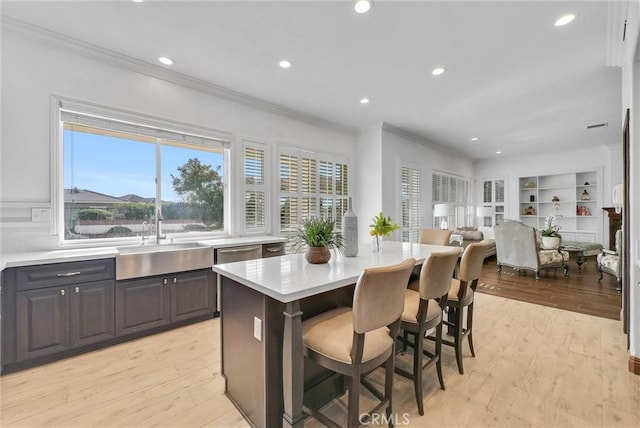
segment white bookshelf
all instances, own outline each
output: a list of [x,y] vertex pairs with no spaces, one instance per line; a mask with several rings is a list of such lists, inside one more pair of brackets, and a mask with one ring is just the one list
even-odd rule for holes
[[[599,199],[601,192],[599,180],[601,174],[595,170],[587,171],[519,177],[519,218],[523,223],[538,228],[544,228],[545,218],[555,214],[557,223],[561,228],[560,232],[564,240],[570,240],[588,242],[599,242],[600,219],[602,203]],[[560,200],[556,203],[552,202],[554,197]],[[583,199],[583,194],[588,195],[588,199]]]

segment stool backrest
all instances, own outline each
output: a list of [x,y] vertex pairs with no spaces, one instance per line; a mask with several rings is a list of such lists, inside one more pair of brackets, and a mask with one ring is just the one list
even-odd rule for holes
[[420,232],[419,243],[424,244],[439,245],[448,246],[451,234],[451,230],[425,229],[421,229]]
[[410,258],[400,263],[384,267],[365,269],[358,279],[354,293],[353,306],[353,326],[356,333],[360,334],[390,325],[400,318],[404,308],[404,295],[410,275],[415,265],[415,259]]
[[460,247],[451,247],[451,250],[431,253],[424,262],[420,271],[419,288],[420,298],[426,300],[439,298],[447,294],[451,286],[451,282],[460,251]]
[[490,244],[489,242],[481,241],[482,242],[469,244],[462,255],[458,277],[460,281],[470,282],[479,278],[486,253],[488,251]]

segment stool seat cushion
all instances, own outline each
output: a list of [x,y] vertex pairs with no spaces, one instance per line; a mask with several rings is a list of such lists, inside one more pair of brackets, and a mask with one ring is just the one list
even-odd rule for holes
[[[420,301],[420,297],[419,293],[408,288],[405,292],[405,299],[404,310],[401,317],[402,322],[412,323],[417,324],[417,318]],[[436,301],[430,298],[428,305],[426,317],[426,322],[428,323],[434,320],[438,320],[442,315],[442,310]]]
[[[322,313],[307,320],[302,323],[304,347],[310,350],[333,360],[348,364],[352,363],[351,353],[354,333],[353,324],[353,315],[350,307],[342,307]],[[395,341],[390,337],[388,328],[384,327],[365,333],[364,346],[362,362],[366,362],[379,356],[392,347]]]

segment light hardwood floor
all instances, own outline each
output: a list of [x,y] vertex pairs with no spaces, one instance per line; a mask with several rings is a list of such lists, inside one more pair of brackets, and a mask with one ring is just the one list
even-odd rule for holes
[[[394,402],[399,427],[406,420],[410,426],[541,426],[619,426],[640,427],[640,377],[627,372],[626,340],[617,321],[477,293],[474,334],[477,357],[473,359],[465,346],[465,375],[458,374],[452,349],[445,346],[443,355],[446,391],[440,390],[434,368],[425,372],[425,416],[418,416],[411,382],[396,375]],[[220,373],[219,320],[215,319],[32,369],[0,377],[1,401],[0,426],[5,427],[151,427],[189,427],[194,426],[243,427],[248,425],[224,394]],[[329,405],[325,412],[339,420],[345,417],[345,400]],[[361,405],[365,409],[372,400],[364,396]],[[320,426],[316,421],[307,420],[305,426]],[[400,365],[409,360],[407,355],[401,357]],[[382,378],[374,372],[374,382]]]

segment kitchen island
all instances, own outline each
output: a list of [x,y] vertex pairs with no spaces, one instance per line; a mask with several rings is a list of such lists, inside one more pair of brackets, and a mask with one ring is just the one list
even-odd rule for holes
[[361,245],[357,257],[347,257],[334,253],[328,264],[315,265],[307,263],[303,254],[293,254],[279,257],[216,265],[212,268],[221,276],[221,339],[222,363],[221,372],[225,379],[225,392],[251,424],[258,427],[303,427],[302,402],[316,406],[343,392],[344,388],[341,377],[332,375],[304,360],[302,338],[302,320],[335,307],[350,304],[355,284],[363,269],[394,264],[413,257],[420,265],[431,252],[450,250],[451,247],[393,242],[386,242],[382,253],[372,253],[370,245]]

